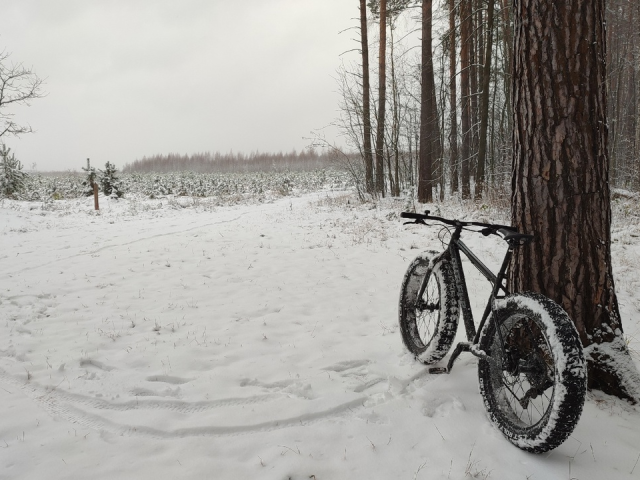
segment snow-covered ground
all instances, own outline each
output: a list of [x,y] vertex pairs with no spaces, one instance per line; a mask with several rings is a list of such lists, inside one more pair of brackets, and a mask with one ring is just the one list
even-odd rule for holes
[[[450,375],[432,376],[404,350],[397,327],[398,292],[405,268],[421,249],[439,249],[438,227],[403,226],[398,217],[404,202],[390,200],[376,206],[359,204],[347,194],[333,192],[282,198],[273,202],[220,207],[206,199],[176,198],[151,200],[102,198],[100,215],[93,212],[92,199],[43,204],[4,200],[0,207],[0,479],[318,479],[640,479],[640,416],[638,408],[602,394],[590,394],[576,431],[561,447],[542,456],[517,450],[490,424],[479,394],[475,358],[464,353]],[[626,334],[637,366],[640,362],[640,229],[635,209],[618,208],[613,248],[617,286]],[[468,234],[465,241],[490,266],[497,267],[505,249],[498,239]],[[480,315],[489,286],[484,279],[468,269],[470,293],[479,297],[473,308]],[[476,209],[466,219],[506,221]],[[465,215],[461,205],[445,205],[440,214]]]

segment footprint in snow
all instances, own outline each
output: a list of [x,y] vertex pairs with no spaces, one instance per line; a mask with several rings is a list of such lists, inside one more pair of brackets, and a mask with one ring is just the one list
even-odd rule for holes
[[462,402],[456,397],[451,397],[447,398],[437,398],[427,401],[422,408],[422,413],[426,416],[431,418],[436,417],[448,417],[459,412],[465,411],[466,408]]
[[159,382],[172,384],[176,385],[177,384],[183,384],[187,383],[191,381],[191,379],[188,379],[174,376],[162,375],[153,375],[155,376],[150,376],[146,378],[147,381],[152,382]]
[[105,371],[111,371],[115,369],[115,368],[107,365],[102,362],[92,359],[86,358],[80,360],[80,366],[86,367],[87,366],[91,366],[99,369]]
[[364,366],[371,362],[368,360],[349,360],[345,361],[342,361],[327,367],[324,367],[323,370],[338,372],[342,372]]
[[372,375],[367,368],[364,368],[372,362],[369,360],[345,360],[323,368],[326,371],[339,373],[341,377],[351,384],[352,391],[356,393],[360,393],[384,381],[386,379]]
[[273,390],[278,392],[305,399],[312,399],[316,397],[310,384],[294,379],[287,379],[275,382],[269,383],[260,382],[258,379],[249,379],[245,378],[240,381],[240,386],[244,387],[247,386],[254,386],[270,390]]

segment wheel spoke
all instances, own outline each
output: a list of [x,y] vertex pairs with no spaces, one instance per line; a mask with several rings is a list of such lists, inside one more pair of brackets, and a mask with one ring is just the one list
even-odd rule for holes
[[534,425],[544,417],[552,402],[553,388],[553,379],[552,356],[550,348],[540,330],[539,326],[531,319],[525,317],[509,322],[503,323],[500,327],[500,336],[496,333],[493,340],[493,346],[494,356],[502,356],[502,348],[500,344],[500,337],[503,339],[508,358],[502,358],[502,367],[493,367],[502,370],[496,375],[491,375],[502,385],[494,385],[496,391],[501,390],[501,395],[504,400],[501,407],[506,415],[526,427]]
[[416,316],[418,323],[418,332],[423,343],[427,344],[435,333],[438,326],[440,306],[440,289],[438,283],[433,275],[431,275],[422,298],[417,300],[419,305],[416,311]]
[[404,277],[401,292],[400,314],[399,318],[403,342],[409,351],[425,364],[432,364],[444,357],[450,348],[455,338],[459,317],[455,302],[456,294],[454,281],[451,267],[446,258],[442,258],[435,263],[426,255],[421,255],[411,265]]
[[[505,302],[497,306],[480,336],[479,346],[490,358],[481,358],[478,365],[481,392],[491,419],[510,441],[521,449],[536,453],[546,452],[558,446],[568,437],[575,426],[583,405],[586,388],[586,370],[579,337],[569,318],[556,303],[536,293],[510,295]],[[558,394],[561,388],[564,395]]]

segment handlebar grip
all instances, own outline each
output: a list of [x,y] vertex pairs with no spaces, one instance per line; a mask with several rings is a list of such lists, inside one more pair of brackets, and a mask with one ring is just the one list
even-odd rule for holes
[[429,211],[425,211],[425,214],[416,213],[410,212],[401,212],[400,217],[403,218],[407,218],[414,219],[418,220],[427,218],[429,214]]

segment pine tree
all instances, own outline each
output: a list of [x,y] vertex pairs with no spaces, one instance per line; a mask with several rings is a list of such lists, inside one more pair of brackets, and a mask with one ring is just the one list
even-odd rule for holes
[[85,188],[84,193],[85,196],[92,196],[94,193],[94,187],[93,187],[97,177],[97,173],[95,168],[89,166],[89,161],[87,161],[88,166],[82,168],[87,174],[86,179],[82,183],[83,187]]
[[11,149],[4,144],[0,144],[0,195],[7,197],[13,196],[24,188],[24,182],[27,176],[25,172],[22,171],[22,166],[20,161],[16,159],[14,154],[10,153]]
[[583,344],[588,362],[588,386],[635,402],[640,400],[640,377],[634,365],[624,338],[611,261],[611,215],[606,90],[606,73],[605,0],[575,0],[571,2],[553,2],[549,0],[517,0],[514,4],[516,21],[512,95],[514,112],[514,155],[512,209],[512,222],[521,232],[534,234],[537,241],[518,250],[512,270],[509,290],[514,291],[533,291],[543,293],[565,309],[575,324]]
[[124,194],[121,183],[117,176],[117,170],[114,164],[107,162],[105,165],[105,169],[99,171],[99,181],[101,189],[105,195],[118,198],[122,197]]

